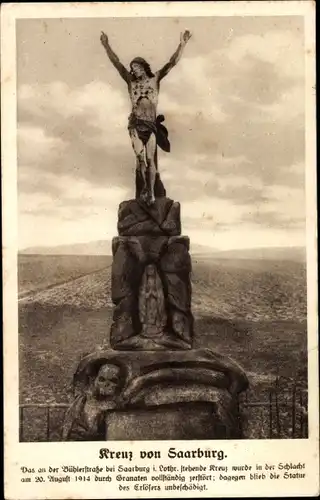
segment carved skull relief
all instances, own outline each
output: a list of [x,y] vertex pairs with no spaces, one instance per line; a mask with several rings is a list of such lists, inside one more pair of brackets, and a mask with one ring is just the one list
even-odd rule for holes
[[99,399],[104,398],[115,398],[120,388],[120,368],[114,365],[108,364],[101,367],[96,378],[94,382],[94,392],[95,396]]

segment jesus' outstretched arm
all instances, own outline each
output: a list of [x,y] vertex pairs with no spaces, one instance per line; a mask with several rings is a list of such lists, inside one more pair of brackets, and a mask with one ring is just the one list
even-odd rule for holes
[[105,49],[110,60],[115,67],[118,71],[122,78],[128,83],[130,76],[130,74],[123,64],[120,61],[117,55],[112,50],[108,40],[108,36],[103,32],[101,32],[101,35],[100,40]]
[[157,72],[157,76],[159,81],[166,76],[173,67],[177,64],[181,57],[184,49],[188,41],[191,37],[191,33],[187,30],[183,33],[181,33],[180,38],[180,43],[177,49],[170,59],[169,62],[164,65],[162,69],[161,69]]

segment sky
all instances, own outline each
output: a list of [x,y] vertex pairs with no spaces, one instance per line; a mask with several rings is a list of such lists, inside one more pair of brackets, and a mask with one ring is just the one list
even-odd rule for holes
[[158,112],[165,115],[171,146],[171,153],[159,152],[159,169],[169,197],[181,203],[182,229],[193,243],[220,250],[276,246],[305,245],[305,193],[304,38],[302,17],[240,17],[158,18],[26,19],[17,21],[17,71],[19,247],[50,246],[109,239],[116,235],[117,213],[119,202],[134,197],[134,178],[135,160],[127,130],[130,103],[126,86],[108,59],[100,42],[101,29],[108,34],[111,46],[126,67],[135,56],[141,56],[149,61],[153,70],[161,68],[177,48],[181,30],[190,29],[192,36],[179,63],[161,83]]

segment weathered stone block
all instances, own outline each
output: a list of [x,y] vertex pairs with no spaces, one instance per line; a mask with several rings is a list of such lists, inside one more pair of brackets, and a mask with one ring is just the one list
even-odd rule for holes
[[128,352],[104,351],[87,356],[80,363],[74,377],[74,387],[78,395],[67,415],[63,435],[65,440],[84,440],[107,439],[127,440],[134,439],[216,439],[241,438],[241,421],[237,405],[237,395],[248,387],[248,380],[242,369],[233,361],[207,349],[186,351],[132,351]]
[[111,347],[118,349],[190,349],[192,344],[193,328],[193,319],[191,311],[191,284],[190,280],[191,262],[188,250],[189,246],[189,238],[181,236],[170,237],[166,236],[121,236],[113,239],[113,256],[111,289],[111,294],[114,305],[114,312],[110,335]]
[[107,414],[105,423],[106,433],[106,440],[114,440],[118,441],[125,440],[188,440],[223,439],[227,438],[230,431],[230,425],[223,425],[215,414],[215,409],[214,405],[206,403],[193,403],[181,404],[177,403],[163,407],[157,407],[145,409],[139,409],[123,411],[112,411]]
[[180,204],[166,197],[156,198],[154,205],[148,206],[138,199],[134,199],[122,202],[119,207],[118,216],[118,231],[120,236],[162,235],[170,236],[179,235],[181,231],[180,210]]
[[184,271],[190,274],[191,270],[191,260],[190,256],[189,251],[190,242],[188,237],[184,236],[172,236],[168,241],[167,251],[163,255],[161,259],[161,267],[165,273],[174,273]]

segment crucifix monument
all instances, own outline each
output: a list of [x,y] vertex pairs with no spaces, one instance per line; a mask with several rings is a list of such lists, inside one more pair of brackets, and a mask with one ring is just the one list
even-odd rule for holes
[[164,196],[165,192],[159,176],[157,161],[157,145],[167,152],[171,151],[167,130],[162,123],[164,119],[163,115],[157,116],[157,107],[161,81],[178,62],[191,35],[189,31],[181,33],[179,46],[168,62],[159,70],[153,73],[148,62],[141,57],[135,57],[130,64],[130,71],[126,69],[112,49],[106,34],[102,31],[100,39],[109,58],[127,85],[132,107],[128,122],[128,129],[137,163],[137,182],[138,196],[148,204],[153,204],[156,196]]
[[191,307],[191,260],[189,252],[189,238],[181,234],[180,204],[167,197],[158,169],[157,147],[170,151],[167,129],[163,126],[164,116],[156,116],[160,82],[177,63],[191,35],[188,30],[180,35],[180,44],[168,63],[160,70],[153,73],[148,63],[139,57],[132,60],[128,71],[111,49],[107,35],[102,32],[100,40],[111,61],[127,84],[132,106],[128,128],[136,160],[136,181],[135,198],[121,202],[118,211],[118,236],[114,237],[112,247],[113,255],[111,293],[114,308],[110,333],[106,331],[106,346],[95,351],[82,359],[74,375],[75,400],[67,413],[63,430],[63,440],[139,440],[162,439],[232,439],[242,437],[242,425],[237,403],[239,393],[248,387],[247,375],[233,360],[207,348],[199,349],[193,348],[195,328]]

